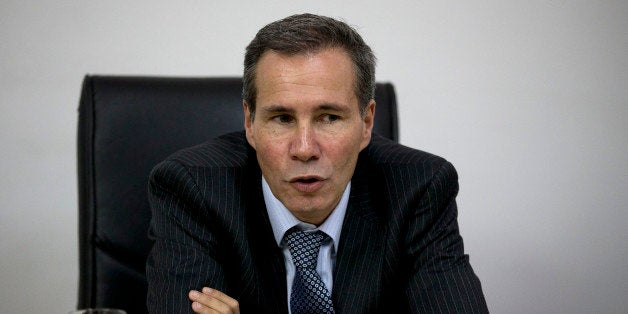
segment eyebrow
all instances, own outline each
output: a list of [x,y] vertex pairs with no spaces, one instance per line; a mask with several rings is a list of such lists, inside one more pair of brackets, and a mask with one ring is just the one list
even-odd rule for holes
[[264,112],[269,113],[276,113],[293,112],[293,110],[288,108],[284,106],[278,105],[272,105],[268,107],[263,109]]
[[[269,114],[276,113],[290,113],[294,112],[294,109],[289,108],[285,106],[279,105],[272,105],[268,107],[263,109],[264,112]],[[345,106],[339,105],[340,104],[328,103],[324,103],[317,106],[315,110],[320,110],[333,111],[340,112],[345,110]]]
[[339,112],[346,110],[344,106],[338,104],[330,103],[326,103],[319,105],[317,109],[320,110],[336,111]]

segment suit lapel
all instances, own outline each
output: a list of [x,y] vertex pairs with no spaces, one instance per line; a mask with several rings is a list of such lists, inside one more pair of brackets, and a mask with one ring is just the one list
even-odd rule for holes
[[245,191],[247,191],[245,203],[248,229],[248,240],[251,250],[252,268],[250,273],[256,274],[256,278],[251,283],[255,292],[251,293],[257,296],[256,304],[265,306],[249,309],[254,312],[287,313],[287,299],[285,267],[283,254],[275,241],[265,205],[261,185],[261,174],[255,158],[252,166],[246,170]]
[[334,280],[332,297],[334,301],[334,306],[337,312],[342,313],[352,312],[359,313],[371,312],[378,307],[379,296],[382,284],[381,279],[385,236],[384,231],[381,227],[374,203],[370,196],[372,192],[368,190],[368,170],[357,169],[352,181],[352,189],[349,203],[343,224],[334,272]]

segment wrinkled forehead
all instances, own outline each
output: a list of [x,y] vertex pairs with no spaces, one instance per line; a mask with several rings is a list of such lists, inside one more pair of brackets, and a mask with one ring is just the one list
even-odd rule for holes
[[297,84],[304,90],[317,87],[325,89],[334,90],[346,88],[351,92],[353,97],[357,97],[356,90],[356,76],[354,63],[347,52],[341,48],[330,48],[314,52],[289,54],[270,50],[265,52],[259,60],[256,69],[255,82],[258,98],[264,90],[277,84],[284,84],[286,87],[289,84]]

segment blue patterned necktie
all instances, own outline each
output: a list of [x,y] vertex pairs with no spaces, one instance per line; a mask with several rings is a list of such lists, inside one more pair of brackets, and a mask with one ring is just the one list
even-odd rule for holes
[[317,313],[334,313],[330,292],[322,281],[320,276],[316,270],[317,261],[321,244],[329,237],[321,231],[311,232],[300,231],[295,228],[291,228],[286,234],[285,238],[295,266],[295,273],[290,300],[290,308],[292,314]]

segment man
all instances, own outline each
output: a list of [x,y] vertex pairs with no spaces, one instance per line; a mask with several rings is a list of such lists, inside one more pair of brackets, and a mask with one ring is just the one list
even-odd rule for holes
[[229,134],[173,155],[153,170],[150,182],[150,197],[153,213],[150,233],[156,242],[146,265],[149,285],[148,306],[151,312],[237,313],[241,311],[260,313],[397,313],[413,312],[482,313],[487,311],[480,283],[464,254],[456,219],[457,174],[451,164],[439,157],[405,147],[371,133],[375,111],[373,96],[375,59],[371,50],[354,30],[344,23],[325,17],[305,14],[292,16],[270,24],[260,30],[247,48],[245,59],[243,102],[245,132]]

